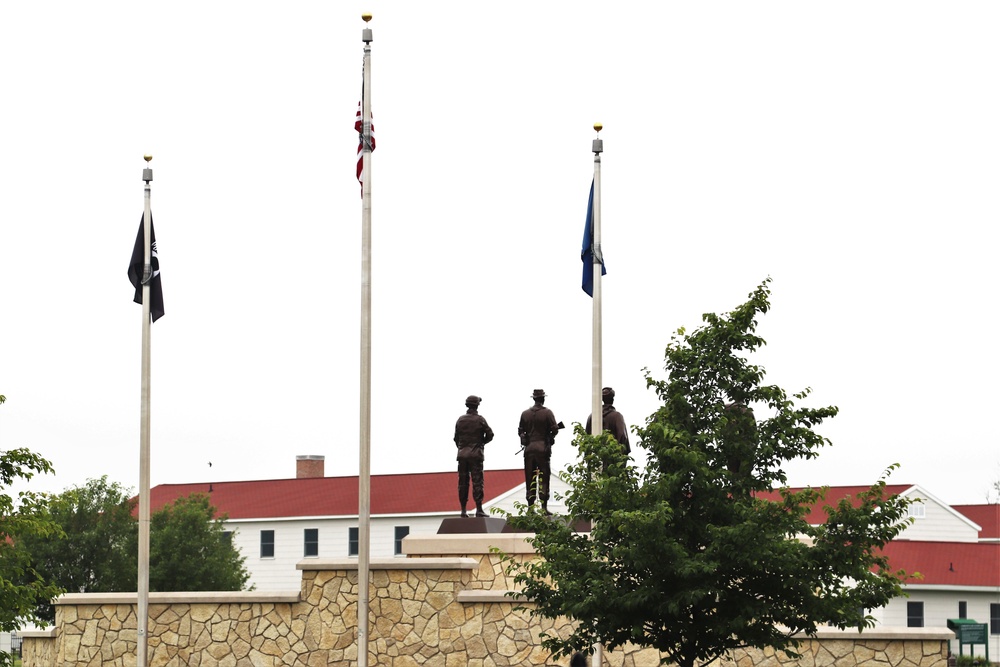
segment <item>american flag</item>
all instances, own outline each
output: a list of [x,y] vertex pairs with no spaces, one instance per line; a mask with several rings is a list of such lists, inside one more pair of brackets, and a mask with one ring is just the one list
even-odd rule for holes
[[[363,184],[363,146],[364,142],[363,131],[363,124],[362,103],[359,102],[355,123],[355,129],[359,135],[359,143],[357,153],[357,178],[359,182]],[[375,148],[374,125],[372,121],[370,138],[371,142],[371,149],[373,152]]]

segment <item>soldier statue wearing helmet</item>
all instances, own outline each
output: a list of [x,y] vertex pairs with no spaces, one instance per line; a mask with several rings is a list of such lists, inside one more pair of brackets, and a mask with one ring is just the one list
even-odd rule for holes
[[483,465],[484,461],[484,446],[493,439],[494,434],[485,419],[477,413],[482,398],[471,394],[466,400],[467,412],[456,421],[454,440],[457,448],[458,474],[458,491],[462,517],[467,517],[467,506],[470,478],[472,485],[473,497],[476,507],[476,517],[486,517],[482,506],[484,495]]

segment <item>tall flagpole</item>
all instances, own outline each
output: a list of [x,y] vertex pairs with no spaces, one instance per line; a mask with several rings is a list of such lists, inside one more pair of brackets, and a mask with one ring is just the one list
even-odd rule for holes
[[[602,281],[603,257],[601,247],[601,154],[603,150],[603,143],[599,136],[593,140],[594,164],[594,188],[592,218],[593,269],[593,292],[592,299],[593,305],[592,332],[592,423],[591,434],[598,435],[603,433],[602,384]],[[595,122],[594,129],[599,133],[603,126]]]
[[[148,614],[150,515],[150,417],[151,283],[153,275],[151,263],[151,208],[150,204],[152,169],[147,166],[143,169],[144,197],[143,227],[144,233],[144,260],[142,280],[142,337],[141,370],[140,476],[138,542],[137,667],[146,667],[148,660]],[[147,154],[144,158],[148,165],[152,156]]]
[[369,580],[370,558],[370,471],[371,371],[371,139],[371,54],[372,30],[366,26],[373,16],[366,13],[361,16],[366,24],[361,36],[364,46],[362,105],[362,156],[363,160],[362,203],[362,287],[361,340],[360,443],[359,484],[358,607],[357,617],[358,627],[358,667],[367,667],[369,654]]
[[[598,135],[593,141],[592,148],[594,155],[594,188],[592,222],[593,266],[593,292],[592,345],[593,349],[592,366],[592,434],[599,435],[603,433],[602,378],[602,280],[603,258],[601,247],[601,154],[603,150],[603,141],[598,137],[603,125],[595,122],[594,128]],[[603,667],[602,644],[595,643],[592,663],[593,667]]]

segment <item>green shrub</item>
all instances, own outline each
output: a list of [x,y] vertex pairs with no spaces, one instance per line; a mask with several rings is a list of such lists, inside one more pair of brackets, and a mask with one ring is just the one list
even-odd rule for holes
[[987,661],[985,657],[983,656],[962,655],[957,657],[957,667],[988,667],[992,664]]

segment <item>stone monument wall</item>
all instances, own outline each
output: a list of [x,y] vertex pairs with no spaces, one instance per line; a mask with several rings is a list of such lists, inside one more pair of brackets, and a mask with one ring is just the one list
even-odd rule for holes
[[[407,558],[373,560],[369,665],[392,667],[486,667],[567,664],[567,659],[556,661],[541,646],[540,633],[567,635],[572,625],[567,620],[534,619],[505,593],[512,587],[491,545],[522,559],[534,556],[523,536],[503,535],[406,537]],[[357,559],[311,560],[301,562],[302,590],[285,593],[220,593],[150,594],[149,667],[315,667],[321,665],[357,665]],[[23,667],[133,667],[136,663],[136,593],[124,594],[67,594],[57,601],[55,630],[26,636],[23,645]],[[821,666],[946,667],[949,631],[883,629],[862,634],[829,630],[803,642],[799,661],[771,651],[744,651],[725,659],[719,667],[774,667],[787,664]],[[651,667],[660,663],[657,651],[628,647],[603,654],[609,667]]]

